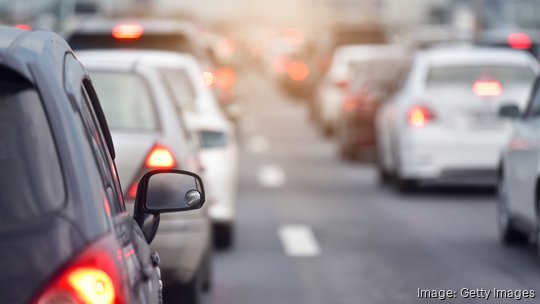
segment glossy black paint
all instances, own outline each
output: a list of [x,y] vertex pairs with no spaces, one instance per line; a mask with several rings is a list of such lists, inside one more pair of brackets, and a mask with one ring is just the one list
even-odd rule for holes
[[152,263],[150,249],[140,228],[125,210],[121,189],[113,158],[112,141],[91,82],[84,68],[76,59],[66,42],[55,34],[42,31],[30,32],[0,27],[0,66],[14,71],[23,79],[33,85],[39,94],[49,123],[42,130],[51,133],[55,141],[66,192],[65,201],[53,210],[30,222],[22,222],[0,231],[0,295],[3,303],[27,303],[33,301],[68,264],[96,240],[108,235],[113,235],[118,247],[120,270],[126,279],[123,283],[130,300],[141,303],[157,303],[159,294],[159,280],[158,271]]

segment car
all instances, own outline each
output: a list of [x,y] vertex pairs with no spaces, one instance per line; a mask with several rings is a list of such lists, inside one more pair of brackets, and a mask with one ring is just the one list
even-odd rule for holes
[[[172,88],[168,86],[167,74],[175,71],[173,63],[184,58],[172,52],[132,50],[79,51],[76,56],[84,63],[92,77],[97,92],[101,97],[105,115],[108,119],[118,155],[119,176],[125,191],[127,209],[132,209],[139,179],[150,170],[169,169],[185,169],[197,172],[201,172],[201,164],[197,154],[198,138],[193,136],[178,104],[181,100],[176,99],[171,93]],[[205,288],[211,285],[212,241],[212,228],[207,206],[197,210],[176,214],[165,215],[161,217],[161,230],[157,234],[152,247],[160,253],[162,274],[166,285],[165,293],[182,295],[186,303],[198,303]],[[181,78],[175,85],[174,89],[189,92]],[[206,181],[206,177],[202,171],[202,178]],[[184,72],[179,68],[178,73]]]
[[319,118],[318,107],[316,96],[318,87],[325,78],[333,63],[334,55],[339,48],[348,45],[371,44],[388,44],[389,38],[383,25],[378,23],[357,24],[341,23],[337,23],[324,27],[316,32],[316,40],[311,48],[309,59],[306,63],[310,73],[308,80],[305,84],[307,93],[307,103],[311,118],[317,122]]
[[509,138],[511,130],[508,124],[497,116],[497,108],[510,100],[523,108],[539,68],[537,61],[529,53],[507,49],[447,46],[418,52],[395,94],[380,110],[376,119],[379,175],[383,181],[394,180],[399,190],[408,190],[423,182],[495,185],[497,166],[501,150]]
[[359,44],[361,45],[347,45],[337,48],[332,59],[330,68],[318,86],[314,101],[315,105],[316,121],[326,135],[332,135],[336,129],[338,123],[341,108],[349,83],[351,67],[363,61],[372,54],[373,45]]
[[224,110],[230,115],[232,120],[238,119],[238,109],[242,107],[241,103],[237,102],[235,88],[237,75],[235,70],[226,66],[220,66],[205,40],[200,38],[203,34],[199,27],[193,22],[170,19],[126,19],[95,18],[82,21],[72,29],[67,36],[67,41],[75,51],[81,50],[110,49],[140,49],[168,51],[191,54],[201,65],[207,85],[212,88],[217,99]]
[[198,155],[204,170],[203,174],[208,195],[209,215],[212,220],[215,243],[220,250],[230,248],[234,242],[236,215],[236,204],[238,173],[238,149],[234,126],[223,113],[209,87],[203,84],[201,67],[192,56],[171,53],[163,56],[154,56],[152,63],[162,71],[163,78],[185,121],[186,127],[193,137],[198,139],[199,146]]
[[402,69],[407,65],[408,50],[400,46],[392,45],[374,45],[361,47],[366,50],[370,50],[365,56],[351,65],[348,80],[345,91],[336,128],[336,141],[340,156],[347,160],[353,160],[359,157],[364,161],[372,162],[376,155],[375,118],[379,108],[391,95]]
[[133,217],[127,213],[114,159],[116,154],[105,117],[91,79],[66,42],[59,35],[44,31],[27,31],[1,27],[0,99],[1,131],[0,151],[0,203],[3,209],[0,224],[0,258],[2,262],[0,296],[5,303],[158,303],[161,299],[161,286],[158,256],[149,246],[158,228],[160,215],[165,216],[172,212],[200,209],[205,200],[204,188],[200,177],[190,172],[166,169],[148,172],[139,180]]
[[540,169],[538,160],[540,159],[540,135],[538,130],[540,113],[540,83],[537,78],[525,109],[514,103],[503,104],[499,110],[500,117],[508,119],[511,123],[513,132],[510,139],[506,144],[503,149],[498,170],[497,189],[498,197],[497,220],[501,242],[505,245],[527,244],[529,240],[535,240],[540,254],[540,245],[539,241],[540,233],[539,227],[540,223],[539,209],[540,205]]

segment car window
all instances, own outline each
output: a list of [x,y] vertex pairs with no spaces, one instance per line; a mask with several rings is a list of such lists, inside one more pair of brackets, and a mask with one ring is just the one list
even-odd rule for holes
[[98,95],[109,126],[111,130],[130,131],[154,131],[158,129],[158,123],[151,93],[147,84],[141,77],[133,73],[119,72],[90,71],[93,84]]
[[147,31],[142,35],[135,39],[116,39],[110,32],[106,33],[75,33],[71,35],[68,42],[74,50],[87,49],[105,49],[118,48],[149,49],[171,51],[186,53],[195,53],[195,51],[189,40],[185,35],[178,33],[150,33]]
[[13,80],[5,76],[10,74],[9,70],[0,67],[0,207],[0,231],[13,225],[20,224],[38,219],[42,215],[58,209],[63,203],[65,198],[65,190],[60,163],[48,119],[39,95],[35,88],[24,82]]
[[104,137],[101,131],[98,127],[99,125],[95,113],[91,106],[91,102],[90,97],[84,85],[81,85],[81,93],[83,98],[82,111],[81,109],[82,114],[85,118],[85,124],[88,133],[94,135],[88,137],[94,151],[94,155],[99,166],[101,176],[104,183],[104,187],[107,188],[106,194],[107,196],[108,206],[106,206],[111,214],[119,214],[125,209],[121,195],[121,191],[119,184],[115,184],[114,177],[114,166],[111,162]]
[[436,66],[430,68],[427,79],[427,87],[448,86],[446,85],[459,86],[465,86],[469,87],[477,81],[482,80],[491,80],[499,82],[503,86],[531,84],[535,77],[534,71],[530,67],[513,65],[469,65],[459,66],[454,65],[450,66]]
[[197,97],[196,92],[194,85],[189,77],[187,73],[184,69],[161,69],[162,76],[165,83],[172,97],[178,104],[182,109],[194,109],[196,106],[195,101]]
[[227,136],[224,132],[204,130],[200,132],[200,137],[201,147],[204,148],[211,148],[222,147],[226,145],[228,140]]

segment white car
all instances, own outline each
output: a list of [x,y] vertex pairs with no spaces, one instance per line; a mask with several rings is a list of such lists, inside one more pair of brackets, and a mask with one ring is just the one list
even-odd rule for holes
[[331,66],[318,87],[315,98],[315,114],[318,122],[326,134],[331,134],[336,130],[340,116],[343,102],[346,96],[347,90],[350,83],[351,70],[354,66],[359,65],[377,56],[384,58],[386,57],[393,58],[405,57],[406,53],[404,48],[400,46],[380,44],[376,45],[364,44],[358,45],[348,45],[338,48],[333,55]]
[[153,64],[162,70],[165,82],[178,104],[186,123],[187,128],[199,142],[199,157],[204,171],[203,176],[207,194],[207,204],[209,208],[209,213],[214,225],[214,236],[217,246],[221,248],[227,248],[233,245],[236,217],[236,205],[238,170],[238,151],[234,127],[222,111],[214,95],[209,87],[204,84],[203,72],[196,60],[189,55],[170,54],[153,60]]
[[539,81],[537,80],[527,106],[523,111],[517,105],[509,104],[500,110],[500,115],[514,119],[513,128],[513,133],[509,142],[504,148],[498,173],[498,223],[501,240],[504,244],[525,244],[531,239],[535,239],[540,251],[540,228],[540,215],[539,211],[540,203],[540,98]]
[[503,49],[469,47],[447,47],[418,52],[395,94],[381,109],[376,120],[379,172],[383,180],[394,178],[399,189],[405,190],[424,181],[494,184],[501,151],[511,135],[511,124],[497,116],[498,109],[505,103],[513,102],[522,110],[539,69],[537,61],[526,52]]
[[[129,50],[109,50],[105,51],[83,51],[76,54],[89,71],[111,130],[117,154],[117,162],[120,179],[125,194],[127,210],[132,210],[137,189],[136,185],[141,176],[150,170],[165,168],[200,171],[200,166],[197,154],[197,139],[192,137],[176,101],[165,82],[162,67],[157,62],[176,59],[180,56],[173,53]],[[160,229],[151,247],[159,252],[165,286],[171,286],[176,290],[184,290],[188,303],[198,303],[204,286],[211,286],[211,262],[212,258],[211,221],[208,215],[208,207],[179,214],[163,214],[160,218]]]

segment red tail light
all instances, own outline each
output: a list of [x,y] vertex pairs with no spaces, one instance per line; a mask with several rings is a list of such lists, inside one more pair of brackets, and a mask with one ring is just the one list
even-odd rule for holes
[[422,127],[424,126],[435,118],[435,117],[432,112],[428,109],[424,107],[420,106],[415,106],[409,111],[408,116],[408,120],[409,124],[415,127]]
[[84,251],[61,273],[52,282],[40,295],[34,303],[37,304],[49,304],[66,303],[81,304],[92,303],[115,304],[126,303],[122,286],[121,277],[117,264],[118,256],[114,253],[118,250],[111,248],[115,242],[112,238],[107,237],[98,241]]
[[509,46],[514,49],[526,50],[531,48],[532,47],[532,43],[531,39],[527,34],[523,33],[513,33],[508,36],[508,37],[507,41]]
[[112,31],[112,36],[117,39],[136,39],[141,37],[144,31],[144,29],[140,24],[134,23],[129,23],[124,24],[119,24],[114,27]]
[[289,78],[295,81],[301,81],[305,80],[308,76],[309,74],[309,70],[308,66],[304,63],[300,61],[292,61],[287,64],[287,71]]
[[145,161],[145,167],[149,169],[164,169],[175,168],[177,164],[176,160],[174,156],[170,150],[166,147],[161,145],[155,145],[149,153]]
[[476,81],[473,85],[472,89],[475,95],[483,97],[496,97],[502,95],[503,89],[502,85],[497,81]]
[[[177,163],[176,159],[170,149],[162,145],[156,144],[150,151],[145,159],[144,166],[141,170],[137,176],[140,177],[149,170],[164,169],[171,169],[177,167]],[[132,183],[128,190],[126,194],[129,199],[135,199],[136,197],[138,185],[138,177]]]
[[350,112],[354,110],[355,110],[357,104],[356,101],[354,97],[349,95],[346,95],[342,104],[343,111]]
[[220,89],[226,90],[230,89],[235,85],[236,79],[236,73],[230,68],[222,68],[218,70],[217,70],[215,74],[215,86],[219,88]]
[[22,30],[31,31],[32,29],[32,27],[28,24],[19,24],[15,25],[15,28]]

